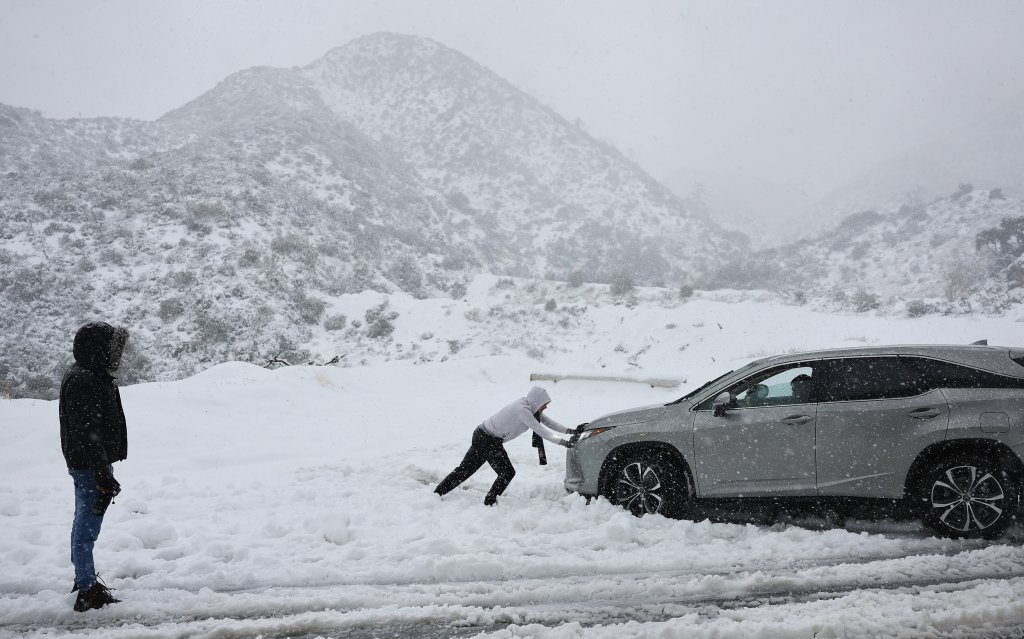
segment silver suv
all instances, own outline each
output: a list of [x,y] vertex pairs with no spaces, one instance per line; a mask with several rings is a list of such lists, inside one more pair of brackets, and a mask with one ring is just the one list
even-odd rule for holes
[[863,511],[914,515],[941,536],[990,538],[1000,535],[1016,515],[1024,472],[1024,349],[984,346],[910,345],[833,350],[790,354],[758,360],[709,382],[672,403],[611,414],[591,422],[567,457],[565,487],[588,497],[603,496],[639,515],[658,513],[681,517],[704,508],[755,504],[797,509],[825,507],[840,517]]

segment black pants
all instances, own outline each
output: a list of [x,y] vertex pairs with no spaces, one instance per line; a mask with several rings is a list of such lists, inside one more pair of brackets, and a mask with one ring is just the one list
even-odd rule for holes
[[515,475],[515,470],[504,448],[502,439],[486,432],[482,427],[478,427],[473,433],[471,445],[460,464],[434,490],[441,495],[445,495],[471,476],[487,462],[498,475],[492,486],[487,496],[494,498],[502,494]]

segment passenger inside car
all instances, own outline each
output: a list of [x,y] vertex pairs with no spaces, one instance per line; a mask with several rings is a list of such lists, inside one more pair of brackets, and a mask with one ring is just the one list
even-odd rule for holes
[[793,378],[790,384],[794,403],[807,403],[809,402],[812,379],[809,375],[801,374]]

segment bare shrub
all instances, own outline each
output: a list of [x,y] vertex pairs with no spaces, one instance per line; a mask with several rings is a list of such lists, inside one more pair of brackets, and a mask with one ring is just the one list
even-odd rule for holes
[[946,300],[952,302],[966,298],[978,287],[985,277],[985,269],[978,259],[969,259],[963,255],[959,254],[952,258],[944,265],[942,274],[943,290]]
[[863,289],[859,289],[853,296],[852,301],[853,308],[857,313],[878,309],[880,305],[880,300],[878,296]]

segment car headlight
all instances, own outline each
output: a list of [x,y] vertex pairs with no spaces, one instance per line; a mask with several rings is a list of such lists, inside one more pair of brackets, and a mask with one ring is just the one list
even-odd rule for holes
[[612,427],[601,427],[583,432],[580,437],[580,441],[599,435],[608,431],[612,430]]

